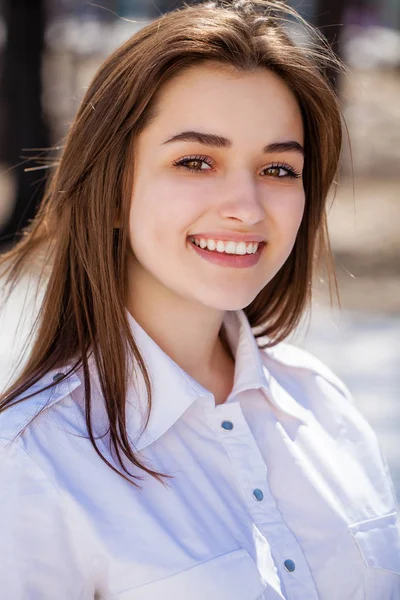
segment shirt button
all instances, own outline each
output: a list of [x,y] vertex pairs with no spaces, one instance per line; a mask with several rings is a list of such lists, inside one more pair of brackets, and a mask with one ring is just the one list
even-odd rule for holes
[[64,376],[64,374],[62,373],[58,373],[53,376],[53,381],[56,382],[60,381]]
[[253,492],[253,494],[258,501],[259,499],[259,501],[263,499],[263,492],[259,489],[255,489]]
[[287,571],[292,572],[295,570],[295,565],[294,561],[288,559],[284,561],[284,565]]
[[227,420],[222,422],[221,427],[226,430],[232,430],[234,426],[232,422]]

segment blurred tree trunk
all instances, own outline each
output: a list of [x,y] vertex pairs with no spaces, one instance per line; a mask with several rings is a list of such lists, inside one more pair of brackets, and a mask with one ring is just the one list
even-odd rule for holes
[[13,172],[17,182],[15,204],[12,216],[0,232],[0,242],[9,245],[18,231],[33,217],[44,190],[44,178],[46,171],[24,172],[24,166],[34,166],[34,164],[15,166],[20,163],[24,148],[47,148],[50,144],[48,128],[44,122],[41,105],[42,88],[41,77],[41,61],[44,45],[45,17],[44,0],[4,0],[3,5],[4,19],[7,31],[7,40],[3,58],[3,66],[0,87],[2,97],[3,119],[0,140],[0,161],[13,168]]
[[[342,59],[341,44],[340,40],[343,24],[345,9],[348,3],[347,0],[317,0],[314,21],[314,25],[318,27],[323,34],[327,39],[330,45],[338,57]],[[338,75],[334,69],[328,68],[326,73],[335,90],[338,90]]]

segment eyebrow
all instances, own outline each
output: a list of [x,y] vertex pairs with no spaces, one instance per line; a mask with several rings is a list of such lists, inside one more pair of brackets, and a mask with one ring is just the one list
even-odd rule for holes
[[[175,135],[162,143],[166,144],[179,141],[188,142],[197,142],[204,145],[217,148],[228,148],[232,146],[233,142],[225,137],[209,133],[205,133],[194,131],[185,131]],[[262,153],[282,153],[292,151],[298,152],[304,157],[304,147],[298,142],[294,140],[288,140],[290,141],[275,142],[269,144],[262,149]]]

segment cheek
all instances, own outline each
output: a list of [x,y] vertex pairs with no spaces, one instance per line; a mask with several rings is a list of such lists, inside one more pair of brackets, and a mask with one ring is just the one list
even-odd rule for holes
[[288,244],[293,243],[301,223],[304,212],[305,202],[305,195],[303,190],[298,190],[281,196],[278,201],[275,202],[271,208],[271,210],[276,227],[277,233],[285,239]]
[[303,218],[305,206],[305,195],[303,190],[296,198],[294,203],[293,214],[293,222],[296,232],[297,232],[299,228]]
[[141,248],[150,245],[154,246],[162,244],[164,248],[185,244],[187,232],[199,216],[204,208],[204,196],[202,201],[198,193],[194,194],[192,190],[179,189],[165,182],[147,186],[146,189],[136,190],[135,195],[132,199],[129,218],[129,228],[132,248]]

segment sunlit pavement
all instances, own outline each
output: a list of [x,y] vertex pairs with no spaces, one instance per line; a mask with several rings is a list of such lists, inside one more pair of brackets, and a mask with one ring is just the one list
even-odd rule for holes
[[[387,459],[396,490],[400,502],[400,403],[399,399],[400,381],[400,316],[389,316],[335,309],[316,307],[313,311],[309,329],[306,336],[304,330],[289,341],[309,350],[327,364],[346,384],[352,393],[356,406],[369,422],[376,434]],[[12,365],[25,343],[25,332],[36,311],[31,300],[25,300],[25,294],[15,293],[6,310],[0,317],[0,390],[4,387]],[[22,310],[26,316],[17,336],[14,330]]]

